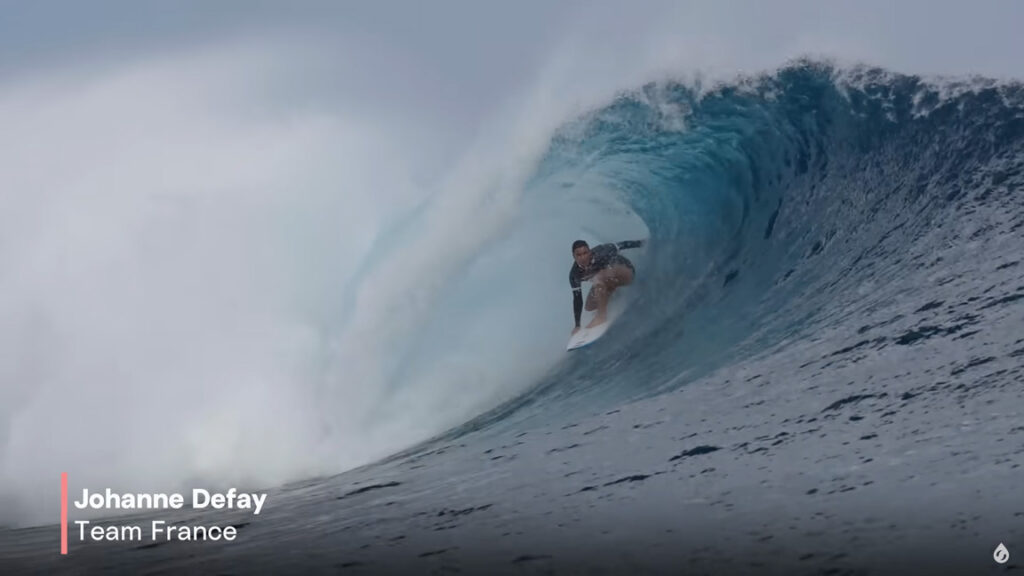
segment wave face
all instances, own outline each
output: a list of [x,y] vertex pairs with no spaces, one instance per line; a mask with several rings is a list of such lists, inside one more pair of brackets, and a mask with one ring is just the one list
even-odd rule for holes
[[[931,252],[955,243],[973,242],[983,235],[1019,235],[1024,222],[1019,190],[1024,182],[1024,93],[1020,85],[983,81],[934,83],[877,69],[842,69],[816,62],[799,62],[775,73],[706,88],[697,83],[652,83],[561,129],[531,183],[531,194],[547,197],[573,195],[578,188],[601,191],[609,204],[620,203],[643,220],[650,233],[650,247],[639,259],[634,304],[598,346],[572,355],[528,394],[454,431],[455,436],[484,427],[522,427],[524,419],[545,419],[577,411],[587,412],[674,389],[740,358],[756,357],[797,339],[814,339],[816,331],[857,323],[859,317],[900,297],[884,288],[898,278],[942,266]],[[964,224],[963,215],[978,213],[985,225]]]

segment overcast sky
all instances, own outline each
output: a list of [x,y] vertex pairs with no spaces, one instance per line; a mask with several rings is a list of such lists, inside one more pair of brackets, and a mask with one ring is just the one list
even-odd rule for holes
[[0,3],[0,72],[7,75],[35,67],[117,57],[191,44],[216,42],[235,37],[315,35],[340,40],[362,49],[365,63],[395,68],[402,60],[428,66],[446,80],[467,85],[500,85],[513,81],[566,41],[578,41],[599,51],[632,51],[644,47],[715,48],[715,59],[747,67],[764,65],[800,53],[821,53],[866,60],[912,72],[1024,76],[1023,3],[1012,0],[984,0],[977,2],[928,0],[831,2],[777,0],[773,2],[555,1],[478,2],[469,0],[368,2],[228,0],[213,2],[193,0],[136,2],[132,0],[48,1],[25,2],[14,0]]
[[348,110],[364,109],[375,116],[414,116],[434,129],[447,126],[450,138],[466,138],[485,116],[497,114],[508,100],[518,98],[547,70],[578,92],[600,83],[620,89],[666,73],[756,71],[773,68],[796,56],[817,55],[884,66],[908,73],[961,75],[972,74],[1024,78],[1023,2],[1008,0],[957,2],[928,0],[821,2],[811,0],[745,1],[554,1],[478,2],[473,0],[350,2],[311,0],[284,3],[263,0],[175,1],[100,0],[85,2],[44,0],[35,2],[7,1],[0,3],[0,87],[23,76],[44,76],[51,70],[84,72],[187,50],[213,50],[238,42],[307,48],[303,56],[285,67],[295,68],[295,82],[279,82],[264,95],[277,91],[292,106],[315,100],[340,100]]

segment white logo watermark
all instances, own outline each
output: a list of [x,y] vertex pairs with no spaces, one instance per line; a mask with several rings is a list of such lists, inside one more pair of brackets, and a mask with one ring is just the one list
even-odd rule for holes
[[996,548],[993,554],[993,557],[996,562],[1000,564],[1004,564],[1008,562],[1009,558],[1009,551],[1002,542]]

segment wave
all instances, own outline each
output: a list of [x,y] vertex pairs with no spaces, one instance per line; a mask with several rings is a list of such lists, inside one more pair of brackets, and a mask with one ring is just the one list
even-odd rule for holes
[[[635,303],[598,346],[567,357],[526,394],[451,432],[455,436],[486,427],[505,429],[578,412],[589,413],[679,387],[740,358],[756,357],[833,327],[866,328],[856,320],[895,296],[884,289],[895,279],[940,265],[930,254],[936,248],[990,234],[1014,234],[1024,225],[1019,193],[1024,179],[1024,91],[1020,84],[979,79],[928,79],[867,67],[843,68],[821,61],[799,61],[775,72],[712,85],[666,81],[651,83],[560,129],[529,187],[532,196],[577,203],[580,195],[595,194],[639,217],[650,234],[650,247],[639,261]],[[984,212],[983,221],[1002,221],[966,233],[959,229],[963,215]],[[603,232],[603,240],[620,239]]]
[[[528,427],[675,389],[741,358],[763,355],[832,326],[858,331],[866,312],[895,297],[893,277],[932,273],[932,249],[985,235],[1020,234],[1024,97],[1020,84],[979,79],[942,81],[803,60],[768,74],[715,83],[664,81],[647,84],[557,128],[558,113],[525,120],[525,142],[497,138],[483,154],[471,155],[433,197],[405,180],[400,166],[407,149],[390,145],[408,130],[381,134],[348,117],[256,130],[222,110],[198,104],[154,125],[176,138],[151,149],[131,145],[145,136],[127,133],[108,150],[92,141],[105,126],[89,124],[69,147],[89,178],[70,184],[44,166],[22,180],[55,191],[9,219],[3,255],[8,269],[2,311],[12,319],[1,337],[15,352],[4,365],[0,426],[0,498],[6,522],[48,521],[53,511],[43,481],[66,469],[75,481],[127,491],[171,490],[192,482],[267,485],[350,469],[450,429],[443,437]],[[567,278],[573,239],[597,242],[649,237],[649,245],[634,257],[638,272],[628,312],[593,348],[564,355],[573,316]],[[108,92],[131,101],[160,101],[146,79],[129,75]],[[107,118],[110,94],[100,89],[96,100],[71,109],[83,118]],[[133,158],[134,172],[91,170],[107,156]],[[127,126],[150,127],[149,107],[135,111]],[[152,185],[152,170],[174,176],[163,188]],[[59,407],[56,429],[42,423],[51,405]],[[72,244],[79,266],[68,269],[62,257]],[[48,104],[56,111],[72,105],[63,94]],[[192,140],[209,132],[219,136],[197,148]],[[252,173],[251,157],[275,158]],[[167,167],[168,149],[189,151]],[[221,151],[217,162],[204,163],[207,148]],[[85,422],[82,414],[108,414],[107,419]],[[53,204],[67,226],[52,224]]]

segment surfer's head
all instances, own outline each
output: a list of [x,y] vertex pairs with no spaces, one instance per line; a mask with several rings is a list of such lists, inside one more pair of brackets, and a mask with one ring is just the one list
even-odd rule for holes
[[592,256],[589,246],[584,240],[577,240],[572,245],[572,249],[573,257],[577,265],[582,268],[586,268],[590,265]]

